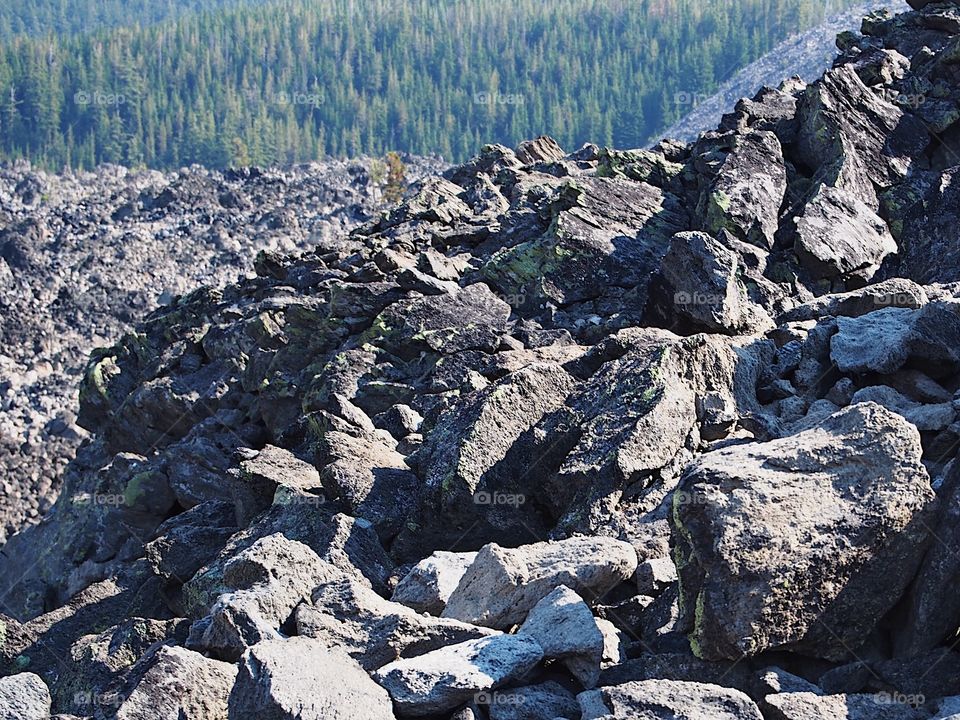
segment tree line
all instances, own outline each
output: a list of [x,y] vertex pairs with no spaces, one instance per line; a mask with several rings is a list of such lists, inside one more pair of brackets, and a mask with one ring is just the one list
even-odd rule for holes
[[276,0],[189,14],[163,23],[110,28],[65,36],[19,34],[0,43],[0,159],[26,157],[43,166],[85,168],[104,162],[165,168],[195,163],[216,167],[238,164],[282,164],[332,156],[381,155],[392,150],[463,160],[488,141],[509,144],[546,132],[571,150],[586,141],[633,148],[683,115],[703,95],[788,35],[821,22],[826,8],[822,0],[513,0]]

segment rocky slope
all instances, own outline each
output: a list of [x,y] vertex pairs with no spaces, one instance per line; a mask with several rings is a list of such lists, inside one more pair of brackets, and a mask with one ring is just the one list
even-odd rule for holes
[[960,707],[958,506],[960,483],[960,284],[956,137],[960,132],[960,5],[941,2],[904,15],[867,17],[862,35],[844,34],[836,66],[809,87],[794,81],[745,101],[693,145],[665,142],[646,152],[585,147],[568,154],[544,137],[511,149],[488,145],[471,162],[428,180],[400,207],[344,237],[329,237],[297,259],[261,252],[254,277],[220,289],[199,289],[156,310],[115,345],[94,351],[83,378],[78,422],[93,433],[68,468],[63,492],[46,520],[10,539],[0,556],[0,693],[11,717],[39,717],[49,711],[96,718],[549,719],[896,720],[957,717]]
[[[316,239],[340,235],[374,216],[383,204],[382,179],[371,179],[371,160],[311,164],[282,171],[247,170],[222,174],[193,167],[177,173],[135,172],[108,166],[95,173],[53,175],[18,166],[0,170],[0,488],[0,544],[26,521],[36,521],[55,498],[62,470],[86,433],[75,425],[77,388],[88,354],[95,347],[113,342],[138,319],[162,303],[202,285],[223,285],[252,272],[252,261],[258,249],[292,252],[309,248]],[[442,163],[408,157],[408,172],[411,182],[443,169]]]

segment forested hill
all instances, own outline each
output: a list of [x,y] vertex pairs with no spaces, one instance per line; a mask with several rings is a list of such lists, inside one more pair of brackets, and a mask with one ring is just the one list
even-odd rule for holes
[[438,0],[281,0],[269,3],[188,15],[164,24],[111,29],[63,38],[19,36],[0,45],[0,158],[27,157],[42,165],[86,167],[102,162],[168,167],[196,162],[215,167],[238,163],[268,164],[394,150],[463,159],[491,140],[509,144],[548,132],[570,148],[588,140],[630,148],[686,113],[698,98],[790,34],[820,22],[826,13],[854,3],[805,0]]
[[0,5],[0,41],[20,35],[46,35],[53,34],[60,36],[112,27],[134,25],[145,25],[171,19],[188,13],[240,4],[251,5],[264,0],[4,0]]

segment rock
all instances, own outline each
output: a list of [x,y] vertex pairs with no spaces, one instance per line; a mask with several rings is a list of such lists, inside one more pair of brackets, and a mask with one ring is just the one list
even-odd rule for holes
[[907,210],[902,221],[903,237],[911,239],[904,249],[899,273],[922,284],[949,283],[960,280],[958,269],[960,261],[954,243],[950,240],[955,237],[958,219],[957,204],[959,199],[956,178],[956,169],[950,168],[938,177],[931,178],[929,183],[918,184],[912,192],[920,196]]
[[234,497],[237,508],[238,525],[247,526],[256,515],[270,507],[278,487],[283,486],[305,492],[314,492],[321,489],[320,475],[312,465],[301,460],[288,451],[268,444],[252,458],[241,462],[237,476],[238,481],[234,487]]
[[526,635],[498,635],[446,647],[416,658],[398,660],[383,667],[374,674],[374,679],[386,688],[393,700],[398,715],[402,717],[423,717],[449,711],[471,698],[477,693],[496,689],[520,679],[541,661],[543,654],[538,642]]
[[640,563],[634,576],[639,594],[650,596],[657,596],[665,587],[677,581],[676,568],[672,561],[668,558],[656,558]]
[[340,577],[344,573],[318,557],[308,546],[278,534],[262,538],[230,559],[224,567],[223,584],[232,590],[219,596],[210,611],[209,622],[197,644],[197,648],[206,650],[232,662],[236,661],[247,648],[264,640],[281,638],[279,628],[288,620],[299,603],[310,598],[311,592],[319,583]]
[[919,309],[929,300],[923,288],[912,281],[902,278],[893,278],[878,283],[844,293],[829,294],[801,304],[784,314],[781,320],[796,321],[817,319],[829,316],[859,317],[883,308],[898,308]]
[[727,229],[742,240],[766,249],[772,249],[778,225],[778,213],[787,189],[787,177],[780,142],[775,134],[767,131],[749,131],[733,138],[731,150],[724,160],[711,186],[702,193],[698,207],[698,214],[703,217],[704,229],[715,236],[721,229]]
[[438,551],[414,566],[398,584],[393,593],[392,601],[411,607],[418,612],[441,616],[448,600],[475,559],[476,553],[455,553]]
[[893,645],[897,657],[908,657],[933,649],[960,627],[960,600],[952,589],[955,581],[960,575],[960,557],[956,554],[960,546],[960,467],[954,462],[938,492],[941,501],[937,516],[930,526],[935,540],[930,546],[907,596],[903,622],[893,630]]
[[766,696],[765,703],[770,709],[768,717],[774,720],[830,720],[841,717],[851,720],[925,720],[929,714],[921,709],[916,709],[903,702],[896,702],[883,695],[834,695],[824,696],[806,692],[796,692]]
[[387,693],[378,685],[346,654],[327,648],[317,641],[307,638],[294,637],[289,639],[264,641],[245,651],[229,700],[229,720],[244,720],[255,717],[270,720],[343,720],[362,717],[371,720],[392,720],[395,716]]
[[635,550],[626,543],[606,538],[588,538],[584,537],[555,542],[538,543],[514,549],[501,548],[494,543],[483,547],[449,599],[442,616],[498,629],[507,629],[522,622],[537,603],[561,584],[592,602],[636,572],[637,558]]
[[601,674],[600,686],[615,686],[638,681],[656,680],[698,683],[734,688],[750,694],[753,690],[754,678],[745,663],[737,664],[728,661],[716,662],[702,660],[695,657],[687,652],[664,653],[645,652],[639,657],[630,659],[619,665],[605,669]]
[[584,692],[577,696],[581,707],[583,720],[638,720],[664,717],[664,713],[676,720],[763,720],[759,709],[746,695],[736,690],[707,684],[673,681],[651,680],[635,682]]
[[538,642],[546,659],[561,659],[577,680],[586,688],[593,688],[599,679],[604,650],[604,639],[590,610],[577,594],[565,586],[560,586],[537,603],[518,630],[518,634],[527,634]]
[[343,650],[357,660],[365,670],[371,671],[401,658],[415,657],[450,645],[493,635],[494,631],[457,621],[421,615],[405,606],[386,601],[368,588],[351,578],[345,577],[320,584],[314,589],[309,603],[303,603],[296,610],[295,618],[298,635],[314,638],[327,646]]
[[490,720],[555,720],[562,718],[569,720],[580,720],[580,710],[575,696],[556,682],[550,681],[543,683],[494,693],[490,696],[489,711]]
[[130,693],[116,711],[116,720],[227,720],[227,701],[237,673],[235,666],[206,658],[198,653],[181,648],[163,646],[149,662]]
[[740,279],[740,264],[738,256],[705,233],[678,233],[671,241],[670,248],[661,263],[661,272],[672,295],[675,312],[697,327],[709,331],[733,334],[765,328],[773,324],[763,311],[752,304]]
[[524,142],[519,145],[516,151],[516,155],[518,160],[527,165],[531,165],[537,163],[546,163],[559,161],[563,158],[565,153],[557,142],[552,137],[542,136],[534,140]]
[[852,193],[833,187],[821,186],[795,222],[797,237],[794,248],[801,262],[814,278],[857,277],[867,281],[875,274],[884,258],[897,251],[897,246],[884,221]]
[[922,432],[927,431],[938,431],[946,428],[954,421],[956,414],[952,405],[948,402],[936,404],[924,405],[906,397],[893,388],[884,385],[867,387],[857,391],[852,398],[851,403],[874,402],[900,415]]
[[51,711],[51,699],[49,690],[41,678],[31,673],[21,673],[16,675],[0,678],[0,719],[5,720],[41,720],[48,717]]
[[[900,417],[873,403],[862,403],[836,413],[807,431],[766,443],[729,447],[708,454],[688,467],[678,489],[691,501],[675,504],[671,519],[682,598],[682,627],[689,629],[693,651],[707,659],[736,658],[778,648],[835,660],[861,645],[875,624],[898,601],[925,551],[934,506],[927,472],[921,464],[918,432]],[[855,546],[842,538],[857,538]]]

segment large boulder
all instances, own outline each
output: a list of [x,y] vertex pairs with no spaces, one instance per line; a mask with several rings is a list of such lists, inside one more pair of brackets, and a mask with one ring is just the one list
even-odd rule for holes
[[346,720],[356,718],[375,720],[394,720],[395,716],[388,694],[350,657],[309,638],[295,637],[283,640],[271,640],[260,643],[245,652],[229,700],[229,720],[245,720],[252,718],[267,720]]
[[476,557],[476,552],[458,553],[438,551],[416,564],[399,582],[393,592],[392,600],[420,612],[440,616],[449,598]]
[[694,652],[707,659],[738,658],[772,649],[785,649],[824,658],[840,659],[863,644],[879,619],[898,602],[923,556],[933,519],[934,497],[926,470],[922,464],[919,432],[899,416],[875,404],[865,403],[846,408],[806,431],[770,442],[735,446],[711,452],[691,464],[681,480],[671,519],[681,590],[682,626],[689,631]]
[[870,695],[831,695],[825,696],[807,692],[791,692],[766,696],[764,700],[770,720],[833,720],[837,718],[844,718],[848,720],[925,720],[931,716],[925,709],[913,707],[905,701],[898,700],[892,695],[881,693]]
[[630,544],[608,538],[578,537],[563,541],[538,543],[514,549],[503,548],[493,543],[483,547],[447,602],[442,616],[493,628],[505,630],[522,622],[537,603],[561,585],[593,601],[634,574],[637,566],[637,553]]
[[477,693],[496,689],[521,678],[541,661],[543,652],[536,640],[527,635],[498,635],[449,646],[415,658],[399,660],[382,667],[373,677],[390,693],[398,714],[403,717],[425,717],[449,711],[470,699]]

